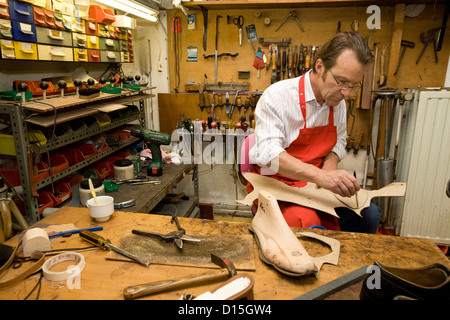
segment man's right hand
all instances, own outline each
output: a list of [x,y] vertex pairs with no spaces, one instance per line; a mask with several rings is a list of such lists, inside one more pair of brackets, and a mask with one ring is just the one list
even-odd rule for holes
[[360,185],[357,179],[353,175],[348,172],[344,170],[321,170],[321,174],[317,177],[317,181],[315,183],[319,186],[339,195],[345,197],[350,197],[355,195],[356,191],[360,191]]

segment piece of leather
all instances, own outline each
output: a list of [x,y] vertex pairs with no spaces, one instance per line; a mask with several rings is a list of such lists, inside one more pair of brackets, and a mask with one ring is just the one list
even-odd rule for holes
[[383,197],[404,196],[406,189],[406,183],[400,182],[390,184],[380,189],[367,191],[362,188],[358,193],[358,207],[356,204],[356,197],[345,198],[333,193],[330,191],[319,187],[313,183],[309,183],[305,186],[300,188],[289,186],[280,181],[273,179],[269,176],[263,176],[255,173],[247,172],[242,172],[244,178],[252,184],[254,190],[250,193],[242,200],[235,200],[239,203],[250,206],[252,205],[254,200],[258,198],[260,191],[266,191],[273,195],[277,200],[290,202],[325,212],[336,217],[339,217],[335,212],[334,208],[341,207],[346,207],[352,210],[360,216],[363,209],[370,206],[371,199],[377,197]]
[[[21,281],[25,279],[32,274],[36,272],[41,268],[45,261],[45,254],[39,252],[37,253],[38,257],[38,261],[32,265],[27,269],[17,276],[8,280],[0,282],[0,289],[10,286],[15,283]],[[8,269],[13,262],[16,256],[18,249],[23,241],[21,239],[8,260],[0,269],[0,279],[4,272]]]

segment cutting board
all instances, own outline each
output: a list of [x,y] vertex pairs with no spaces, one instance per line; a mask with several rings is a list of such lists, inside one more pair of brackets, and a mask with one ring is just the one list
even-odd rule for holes
[[[211,262],[211,253],[212,253],[223,259],[233,262],[237,270],[247,270],[251,271],[256,269],[254,251],[254,241],[252,235],[222,235],[218,236],[208,235],[197,235],[189,234],[189,236],[197,238],[201,240],[200,242],[192,242],[184,241],[183,250],[178,249],[175,244],[171,242],[167,243],[155,238],[136,235],[130,233],[121,238],[119,242],[116,246],[124,250],[134,254],[141,258],[147,259],[152,264],[157,264],[181,266],[209,268],[219,268],[217,265]],[[130,261],[128,258],[110,250],[105,259],[115,260]]]

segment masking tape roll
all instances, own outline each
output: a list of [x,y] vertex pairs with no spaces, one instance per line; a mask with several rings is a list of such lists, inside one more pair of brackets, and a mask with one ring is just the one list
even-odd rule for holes
[[[78,253],[62,253],[51,258],[46,261],[42,267],[43,272],[45,279],[52,281],[63,281],[69,279],[69,277],[74,277],[80,274],[83,270],[85,266],[85,261],[84,256]],[[65,261],[74,261],[78,263],[75,265],[69,266],[66,271],[56,272],[50,271],[54,266]]]

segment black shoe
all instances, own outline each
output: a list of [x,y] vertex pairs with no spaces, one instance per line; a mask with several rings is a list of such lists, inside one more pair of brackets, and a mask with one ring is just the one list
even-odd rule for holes
[[404,300],[408,299],[427,300],[450,300],[450,270],[442,264],[436,263],[426,267],[413,269],[392,267],[384,265],[376,261],[374,265],[364,278],[360,296],[360,300]]

